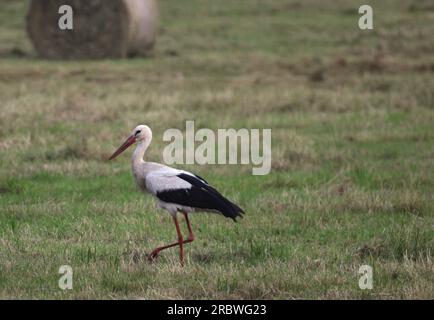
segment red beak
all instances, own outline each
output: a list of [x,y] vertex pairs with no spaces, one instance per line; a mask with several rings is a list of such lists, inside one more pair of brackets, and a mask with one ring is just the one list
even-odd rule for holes
[[132,136],[128,137],[126,141],[113,153],[109,159],[110,160],[114,159],[115,158],[124,151],[131,145],[135,143],[136,141],[136,139],[134,135],[130,135]]

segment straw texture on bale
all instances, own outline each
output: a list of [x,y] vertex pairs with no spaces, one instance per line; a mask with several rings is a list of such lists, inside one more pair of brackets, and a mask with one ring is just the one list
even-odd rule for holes
[[[128,56],[146,54],[154,45],[158,13],[156,0],[32,0],[30,4],[27,19],[27,31],[35,49],[41,57],[51,59],[88,59],[111,58],[122,58]],[[73,10],[73,30],[61,30],[57,24],[61,15],[58,8],[63,5],[70,5]]]

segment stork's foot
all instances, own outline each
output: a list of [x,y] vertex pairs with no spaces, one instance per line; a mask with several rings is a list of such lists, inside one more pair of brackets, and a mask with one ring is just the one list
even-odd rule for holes
[[155,262],[158,257],[160,250],[153,250],[148,256],[148,261],[152,263]]
[[[186,244],[191,242],[195,239],[193,234],[190,234],[188,238],[185,240],[161,247],[159,247],[153,250],[148,256],[148,261],[152,263],[156,261],[161,251],[168,248],[182,244]],[[183,262],[181,262],[181,265],[183,265]]]

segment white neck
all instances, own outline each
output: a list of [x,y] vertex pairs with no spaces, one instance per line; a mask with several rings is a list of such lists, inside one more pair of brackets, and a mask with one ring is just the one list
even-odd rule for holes
[[144,159],[144,157],[145,153],[151,142],[151,139],[144,139],[138,143],[136,148],[132,155],[132,162],[133,168],[135,165],[139,165],[145,162]]

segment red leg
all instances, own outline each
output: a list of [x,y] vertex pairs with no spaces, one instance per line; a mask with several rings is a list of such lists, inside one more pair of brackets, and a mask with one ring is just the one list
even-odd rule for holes
[[183,243],[185,243],[192,242],[195,238],[193,233],[192,230],[188,217],[188,214],[187,213],[183,213],[186,220],[189,233],[188,239]]
[[180,230],[180,228],[177,219],[175,215],[174,220],[178,236],[178,243],[180,247],[180,262],[181,266],[184,266],[184,257],[183,246],[184,242],[182,234]]
[[178,222],[176,217],[173,218],[174,220],[178,235],[178,242],[174,243],[154,249],[151,253],[148,258],[150,261],[154,261],[158,255],[160,251],[178,245],[180,245],[180,253],[181,265],[183,265],[183,244],[189,243],[193,241],[194,240],[194,236],[191,227],[188,217],[186,213],[183,213],[186,219],[187,224],[189,232],[189,236],[188,236],[187,240],[183,240],[182,234],[181,234]]

